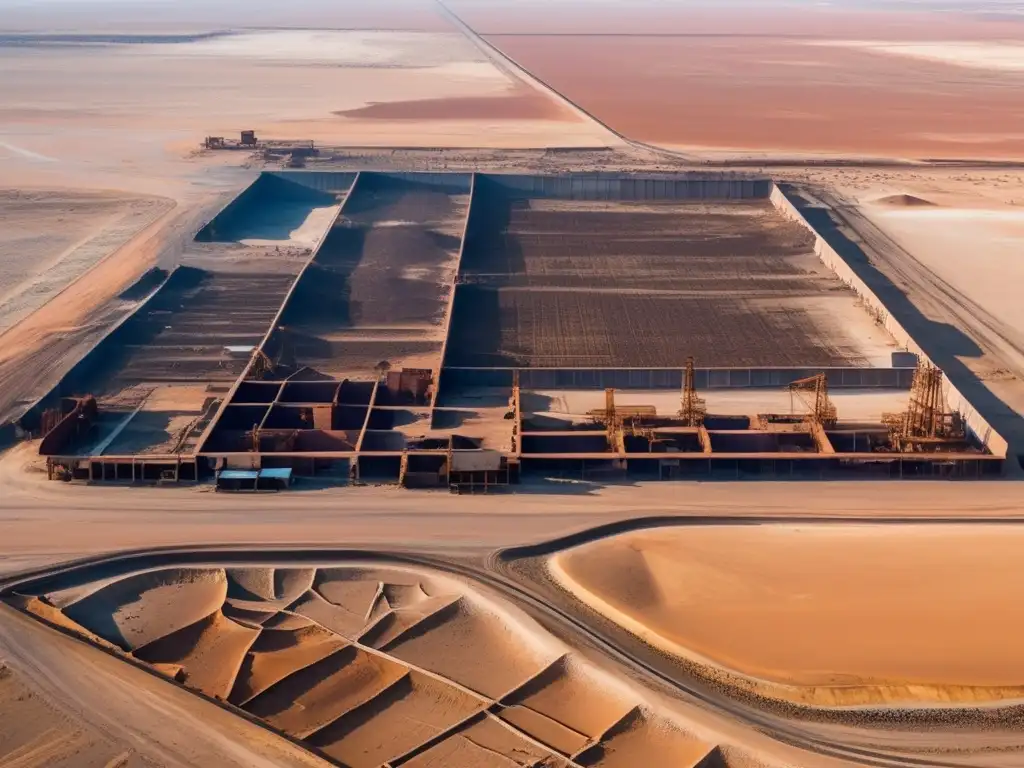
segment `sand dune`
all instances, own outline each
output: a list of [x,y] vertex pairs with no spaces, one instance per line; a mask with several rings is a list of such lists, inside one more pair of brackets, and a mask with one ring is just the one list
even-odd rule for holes
[[631,712],[605,734],[601,743],[585,751],[576,757],[576,761],[585,766],[597,766],[601,768],[631,768],[638,765],[653,765],[670,757],[671,764],[679,768],[694,768],[703,762],[716,749],[715,745],[704,742],[644,710],[637,708]]
[[352,613],[365,615],[369,613],[372,604],[380,590],[380,581],[370,572],[360,569],[320,569],[314,584],[315,590],[324,598],[334,604]]
[[126,650],[132,650],[193,624],[219,610],[227,594],[227,580],[223,569],[164,569],[135,575],[113,582],[92,594],[65,607],[64,614],[106,640]]
[[650,644],[703,665],[711,674],[726,674],[727,681],[769,696],[822,705],[893,704],[916,702],[970,702],[1024,697],[1024,678],[1017,663],[1024,632],[1024,614],[1006,607],[1024,604],[1024,587],[1017,565],[1022,533],[1013,528],[985,531],[963,527],[946,527],[764,526],[748,528],[706,526],[636,532],[591,543],[554,557],[551,574],[586,602]]
[[242,705],[274,684],[296,671],[319,661],[344,647],[345,641],[329,631],[314,626],[293,630],[264,630],[250,647],[243,661],[229,698],[232,703]]
[[[559,658],[526,684],[509,695],[502,702],[508,705],[519,705],[554,720],[572,731],[595,740],[622,718],[633,708],[634,702],[615,691],[601,687],[577,665],[571,662],[567,656]],[[576,704],[585,699],[588,706],[582,707]]]
[[932,207],[937,204],[920,197],[908,194],[897,194],[891,195],[881,198],[876,201],[879,204],[897,207]]
[[382,656],[371,655],[353,646],[347,646],[320,661],[294,672],[248,703],[246,709],[281,730],[304,737],[318,730],[354,708],[368,701],[406,673],[407,668]]
[[294,600],[311,588],[315,575],[315,569],[275,569],[274,574],[274,597],[279,600]]
[[317,623],[344,637],[351,639],[357,638],[368,622],[365,614],[354,613],[342,607],[330,603],[314,591],[310,590],[298,598],[290,607],[292,612],[308,617]]
[[404,607],[391,610],[379,617],[359,638],[362,643],[377,648],[382,648],[391,643],[436,612],[441,611],[458,599],[455,595],[442,595],[432,598],[426,598],[415,603],[410,607]]
[[310,736],[308,740],[332,757],[353,768],[372,768],[401,755],[460,722],[484,706],[484,702],[417,672],[410,672],[369,701]]
[[532,744],[505,726],[499,720],[488,715],[406,763],[411,768],[450,768],[455,765],[464,768],[495,768],[507,766],[513,768],[525,765],[538,765],[553,766],[564,764],[542,749]]
[[410,766],[570,766],[571,755],[582,755],[576,765],[672,764],[700,750],[680,727],[646,715],[647,698],[631,687],[597,671],[510,606],[495,601],[465,584],[434,574],[398,569],[343,566],[322,569],[253,567],[240,568],[170,568],[82,584],[52,593],[66,610],[50,605],[47,596],[14,597],[10,602],[29,613],[151,665],[154,670],[190,688],[224,700],[265,721],[272,728],[313,745],[344,766],[372,768],[395,760]]
[[[390,655],[442,675],[470,689],[489,696],[499,696],[520,685],[543,668],[546,660],[526,646],[484,610],[464,597],[453,602],[417,624],[396,640],[382,647]],[[473,653],[459,653],[457,648],[473,648]]]
[[264,601],[271,601],[275,599],[274,576],[274,568],[233,568],[226,571],[229,585],[228,590],[228,597],[251,601],[255,600]]
[[184,669],[186,685],[213,697],[227,698],[232,689],[237,674],[249,648],[260,633],[258,630],[243,626],[225,617],[222,611],[218,610],[209,616],[189,626],[172,633],[138,649],[133,653],[137,658],[154,663],[179,665]]

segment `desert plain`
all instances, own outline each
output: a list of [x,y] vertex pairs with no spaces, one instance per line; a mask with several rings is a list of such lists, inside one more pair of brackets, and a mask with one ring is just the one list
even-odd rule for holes
[[[671,766],[733,768],[874,766],[1024,766],[1021,560],[1024,352],[1020,254],[1024,245],[1024,17],[1016,3],[757,3],[428,0],[277,4],[16,0],[0,19],[0,766],[468,766]],[[136,483],[135,465],[59,483],[24,417],[49,396],[85,396],[67,381],[108,386],[95,454],[193,457],[226,412],[261,446],[253,412],[268,426],[301,403],[315,422],[323,383],[377,375],[366,407],[333,398],[346,423],[322,430],[375,454],[423,440],[481,439],[483,456],[586,432],[606,402],[601,386],[542,379],[544,367],[680,369],[695,348],[713,368],[887,369],[904,342],[823,255],[820,243],[768,201],[555,200],[501,178],[577,177],[769,179],[888,302],[907,333],[955,386],[969,424],[984,423],[1004,444],[999,476],[979,480],[808,478],[717,476],[682,480],[542,469],[495,495],[457,495],[378,481],[385,458],[370,455],[363,478],[323,471],[279,494],[217,494],[213,482]],[[761,413],[794,417],[800,402],[782,388],[714,388],[699,369],[709,417],[742,413],[752,433]],[[909,377],[900,390],[832,386],[838,414],[866,434],[906,404]],[[378,348],[406,368],[434,370],[448,393],[436,403],[381,402]],[[617,403],[676,415],[680,387],[628,383]],[[265,348],[276,365],[298,354],[318,375],[273,383],[248,374]],[[514,385],[454,386],[440,369],[488,367],[522,372]],[[118,327],[146,333],[83,380],[81,364]],[[223,217],[258,179],[285,179],[248,217]],[[268,149],[210,151],[202,140],[254,129]],[[751,438],[708,425],[710,450]],[[317,146],[300,170],[274,146]],[[741,328],[719,309],[732,300],[746,308]],[[320,180],[298,193],[292,182],[303,171]],[[248,323],[240,331],[208,307]]]

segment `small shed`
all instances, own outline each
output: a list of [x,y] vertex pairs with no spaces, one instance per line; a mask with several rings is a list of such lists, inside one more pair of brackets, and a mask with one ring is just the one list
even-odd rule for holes
[[259,470],[245,470],[225,469],[217,473],[216,480],[216,487],[218,491],[256,491],[258,486],[259,474]]
[[293,472],[292,468],[267,468],[259,470],[249,470],[227,469],[222,470],[217,474],[216,487],[218,491],[250,492],[263,491],[276,491],[285,490],[292,484]]
[[285,490],[289,488],[292,483],[293,471],[290,467],[288,468],[265,468],[260,470],[257,483],[257,490],[276,491]]

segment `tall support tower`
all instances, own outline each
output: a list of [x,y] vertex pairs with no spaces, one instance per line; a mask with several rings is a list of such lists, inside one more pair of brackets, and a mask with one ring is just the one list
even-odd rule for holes
[[683,380],[683,386],[681,396],[681,408],[679,414],[686,426],[697,427],[703,425],[707,409],[705,400],[697,395],[695,384],[694,357],[687,357]]

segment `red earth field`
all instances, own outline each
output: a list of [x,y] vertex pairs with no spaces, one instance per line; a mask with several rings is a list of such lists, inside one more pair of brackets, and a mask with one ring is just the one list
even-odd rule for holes
[[[464,0],[453,5],[463,18],[508,56],[607,124],[632,138],[653,143],[722,150],[803,152],[914,158],[1018,158],[1024,156],[1024,62],[1024,24],[951,14],[886,12],[868,13],[829,9],[687,9],[666,7],[560,4],[546,15],[534,6],[487,5]],[[912,51],[880,51],[863,44],[912,44]],[[1011,63],[992,64],[990,56],[1010,58]]]

